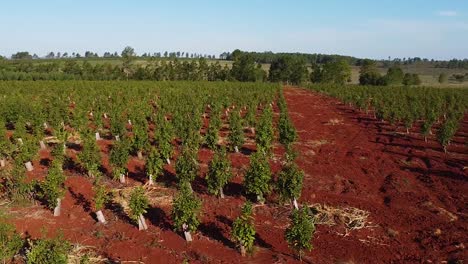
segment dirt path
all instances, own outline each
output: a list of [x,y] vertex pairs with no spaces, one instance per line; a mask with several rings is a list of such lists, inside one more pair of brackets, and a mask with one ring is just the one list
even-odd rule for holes
[[[466,251],[462,249],[467,245],[467,201],[466,196],[468,192],[467,177],[463,170],[468,160],[468,150],[466,145],[452,146],[453,153],[445,156],[436,142],[426,143],[412,133],[409,135],[395,134],[393,128],[356,112],[335,100],[302,89],[286,88],[285,95],[291,116],[300,136],[300,142],[297,146],[302,154],[299,163],[306,173],[306,178],[302,200],[311,203],[323,203],[335,206],[339,205],[356,207],[370,212],[371,228],[354,231],[345,237],[335,234],[333,228],[319,226],[315,242],[315,249],[310,255],[315,263],[330,263],[330,261],[351,261],[357,263],[415,262],[466,259]],[[455,141],[466,142],[466,121]]]

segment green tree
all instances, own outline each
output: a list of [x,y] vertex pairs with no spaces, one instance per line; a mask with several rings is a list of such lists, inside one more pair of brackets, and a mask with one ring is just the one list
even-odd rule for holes
[[340,59],[335,61],[331,61],[324,64],[320,72],[320,77],[316,76],[317,72],[313,72],[313,79],[317,80],[317,79],[324,83],[331,83],[341,85],[343,85],[351,80],[351,68],[347,61],[343,59]]
[[201,201],[191,190],[190,184],[187,182],[183,182],[180,187],[179,194],[174,198],[173,205],[172,216],[174,223],[175,229],[178,231],[183,231],[185,236],[186,241],[190,242],[192,239],[190,232],[195,232],[197,228],[200,223],[199,216],[202,204]]
[[125,47],[121,53],[121,56],[123,60],[123,66],[124,68],[128,68],[131,64],[134,59],[135,59],[136,55],[135,51],[132,47],[128,46],[126,47]]
[[288,162],[281,170],[278,176],[277,184],[279,196],[282,201],[291,200],[295,208],[298,209],[298,207],[296,199],[300,198],[302,190],[303,180],[304,176],[304,172],[293,162]]
[[229,122],[230,132],[228,137],[231,149],[235,151],[236,152],[238,152],[240,147],[244,144],[244,136],[243,131],[242,120],[239,111],[232,111],[230,114],[229,118]]
[[446,152],[447,154],[447,147],[450,143],[457,130],[458,126],[458,124],[457,120],[449,119],[447,119],[438,130],[437,135],[438,142],[443,146],[445,154]]
[[154,180],[163,173],[164,166],[163,159],[160,153],[156,147],[152,147],[150,150],[146,163],[146,172],[148,176],[149,184],[149,185],[153,185],[154,184]]
[[173,137],[172,134],[173,133],[171,124],[163,118],[161,117],[158,121],[159,126],[158,127],[155,133],[155,139],[157,142],[158,147],[162,157],[166,160],[169,165],[170,163],[170,158],[172,157],[173,151],[173,147],[171,143]]
[[448,79],[448,77],[446,73],[441,73],[438,78],[438,82],[441,84],[446,83]]
[[139,229],[140,230],[145,230],[148,228],[146,224],[143,214],[147,212],[146,211],[149,206],[148,204],[148,200],[145,194],[145,190],[141,187],[137,187],[135,188],[134,188],[130,196],[129,206],[131,211],[130,215],[131,219],[132,219],[138,223]]
[[0,260],[4,263],[9,262],[20,250],[23,246],[24,243],[19,234],[15,230],[14,226],[5,222],[5,218],[0,214]]
[[89,134],[85,134],[82,139],[82,151],[77,155],[79,163],[83,169],[87,172],[89,176],[93,176],[99,169],[101,165],[101,158],[100,151],[99,147],[93,137]]
[[298,136],[295,128],[287,113],[288,112],[281,112],[280,117],[278,125],[279,135],[279,139],[280,143],[281,143],[287,147],[288,147],[297,140]]
[[40,192],[40,197],[46,200],[49,208],[54,210],[54,216],[59,216],[61,208],[61,201],[65,194],[65,180],[66,178],[63,172],[62,165],[58,160],[54,160],[49,170],[44,182],[40,183],[41,194]]
[[386,74],[385,79],[387,85],[401,85],[403,82],[404,74],[402,69],[398,66],[393,66],[388,69]]
[[224,187],[229,181],[232,177],[231,164],[224,147],[217,150],[212,160],[209,165],[209,170],[206,178],[209,192],[214,195],[218,195],[222,198],[224,198],[224,194],[223,189]]
[[180,156],[177,160],[175,167],[176,172],[176,176],[179,180],[179,184],[186,182],[189,183],[189,187],[191,188],[191,182],[196,178],[199,167],[197,159],[196,152],[187,148],[184,148]]
[[264,202],[264,196],[270,192],[270,182],[272,177],[271,172],[270,166],[267,157],[259,152],[255,152],[251,157],[250,166],[244,177],[244,187],[247,194],[256,195],[258,201],[262,203]]
[[231,71],[231,75],[235,80],[243,82],[251,82],[256,81],[256,65],[255,61],[251,55],[243,53],[240,53],[240,54],[234,57],[234,60]]
[[255,139],[257,144],[257,150],[265,155],[269,155],[271,150],[274,135],[273,124],[273,113],[271,107],[267,107],[263,112],[262,116],[257,124],[257,131],[255,135]]
[[102,212],[102,210],[107,202],[109,198],[107,189],[104,184],[102,184],[100,180],[96,180],[96,181],[93,188],[95,193],[94,197],[94,201],[96,213],[97,220],[101,223],[106,223],[105,217],[104,216]]
[[248,200],[244,205],[242,209],[241,215],[233,222],[232,233],[232,237],[235,243],[237,243],[240,248],[241,255],[245,256],[247,252],[251,253],[252,252],[255,239],[255,235],[256,233],[254,223],[254,219],[252,215],[252,205]]
[[304,250],[311,251],[313,248],[311,241],[315,232],[315,228],[314,219],[310,215],[310,211],[308,207],[304,206],[302,209],[298,210],[294,209],[290,218],[291,222],[290,226],[285,230],[285,236],[286,240],[291,248],[292,248],[299,254],[299,258],[302,259],[302,257]]
[[125,183],[125,175],[127,171],[127,166],[129,155],[129,144],[126,140],[122,140],[120,141],[116,141],[113,146],[110,152],[110,155],[109,160],[112,168],[113,174],[114,179],[120,179],[120,183]]
[[361,85],[383,85],[385,81],[382,77],[377,68],[377,66],[376,62],[372,60],[367,59],[362,61],[360,69],[360,74],[359,81]]
[[147,130],[147,125],[142,123],[143,122],[138,122],[138,124],[134,124],[132,128],[134,134],[132,138],[132,145],[133,151],[135,151],[136,152],[139,159],[143,159],[143,150],[147,148],[149,144],[149,142]]
[[219,137],[218,135],[220,127],[221,127],[221,120],[217,111],[213,111],[211,117],[210,116],[210,121],[206,134],[205,138],[205,142],[210,149],[215,149],[217,145]]
[[28,264],[66,264],[68,261],[68,255],[71,249],[71,245],[66,241],[64,240],[62,234],[57,237],[52,239],[41,239],[36,241],[32,244],[31,249],[27,252],[27,256],[26,256]]

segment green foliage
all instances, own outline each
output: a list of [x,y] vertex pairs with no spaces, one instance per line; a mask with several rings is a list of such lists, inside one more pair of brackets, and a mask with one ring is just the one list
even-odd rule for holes
[[61,235],[57,237],[52,239],[42,239],[35,241],[31,248],[27,253],[27,264],[66,264],[68,260],[68,254],[71,250],[71,246],[68,241],[65,241]]
[[161,117],[158,121],[158,127],[155,133],[155,138],[158,144],[158,147],[162,157],[165,159],[169,159],[172,157],[173,151],[173,147],[171,143],[173,137],[172,134],[172,128],[170,123],[163,118]]
[[138,221],[139,216],[145,213],[146,213],[146,209],[149,207],[148,200],[145,194],[145,190],[141,187],[135,187],[132,192],[130,196],[129,206],[131,210],[131,212],[130,216],[134,221]]
[[241,148],[244,143],[244,138],[242,122],[239,112],[234,110],[230,113],[229,120],[230,132],[228,138],[230,145],[231,151],[232,149],[233,151],[235,147]]
[[35,183],[33,182],[27,182],[26,177],[26,170],[23,163],[19,160],[15,160],[14,165],[11,171],[6,171],[5,176],[6,174],[6,182],[5,182],[7,197],[12,201],[18,204],[24,204],[29,202],[33,200],[34,191]]
[[437,133],[437,139],[439,143],[443,146],[445,151],[451,140],[455,134],[458,128],[458,120],[451,119],[447,119],[442,125],[439,129]]
[[94,200],[96,212],[104,208],[105,204],[108,202],[109,198],[108,194],[109,194],[105,186],[98,181],[97,181],[94,186],[93,188],[95,193]]
[[403,82],[404,74],[402,69],[398,66],[391,66],[387,71],[387,73],[385,77],[385,84],[388,85],[401,85]]
[[209,170],[206,178],[209,192],[214,195],[221,195],[222,188],[227,184],[232,177],[231,164],[226,152],[225,148],[219,148],[216,152],[212,160],[209,165]]
[[283,167],[278,176],[277,184],[279,196],[282,201],[296,199],[300,198],[303,184],[304,172],[293,162],[289,162]]
[[100,150],[94,138],[91,134],[84,134],[82,140],[82,150],[77,156],[79,162],[82,168],[84,169],[89,173],[97,171],[101,165],[101,159]]
[[7,223],[2,215],[0,215],[0,261],[7,262],[11,260],[20,250],[23,246],[24,242],[20,236],[15,230],[14,225]]
[[146,173],[151,176],[154,180],[160,175],[163,173],[163,168],[164,164],[163,159],[157,148],[153,147],[152,147],[149,153],[146,163]]
[[200,223],[199,216],[201,208],[201,201],[191,190],[188,182],[183,182],[180,187],[179,194],[175,198],[173,202],[172,218],[173,218],[175,229],[179,231],[184,231],[182,226],[186,223],[188,231],[195,231]]
[[281,112],[280,117],[278,125],[279,135],[279,142],[286,146],[289,146],[297,140],[298,136],[295,128],[287,113],[288,112]]
[[263,153],[269,155],[271,150],[272,144],[274,138],[273,121],[273,113],[271,107],[267,107],[264,111],[257,125],[257,129],[255,137],[256,142],[258,151]]
[[209,126],[207,130],[205,138],[205,142],[210,149],[215,149],[217,145],[219,137],[218,133],[222,125],[220,117],[219,112],[220,111],[212,110],[210,117],[210,121]]
[[313,248],[311,241],[315,232],[315,226],[313,218],[310,215],[310,211],[308,207],[304,206],[301,210],[296,210],[295,208],[290,218],[291,222],[290,226],[285,230],[285,237],[290,247],[299,253],[299,257],[301,258],[304,250],[311,251]]
[[257,66],[261,66],[260,64],[256,65],[254,58],[248,54],[240,53],[236,56],[234,56],[235,52],[233,54],[234,60],[231,71],[231,75],[235,80],[243,82],[248,82],[263,81],[264,76],[266,75],[262,69]]
[[25,137],[21,139],[23,140],[23,144],[17,143],[18,147],[18,151],[15,156],[15,158],[23,163],[25,163],[29,161],[32,161],[37,157],[39,148],[38,143],[35,139],[30,136],[25,136]]
[[256,195],[260,200],[262,202],[264,198],[264,195],[270,192],[271,171],[268,159],[266,156],[259,152],[255,152],[251,157],[250,166],[244,177],[244,185],[245,191],[249,194]]
[[269,72],[269,80],[272,82],[278,82],[291,83],[296,85],[302,83],[307,77],[308,73],[307,69],[306,62],[302,57],[296,56],[284,55],[274,60],[271,64]]
[[406,85],[420,85],[421,83],[421,82],[420,78],[418,74],[414,74],[406,73],[404,76],[403,80],[403,84]]
[[247,201],[243,206],[241,215],[233,222],[232,233],[232,238],[239,246],[243,246],[247,252],[252,252],[253,247],[255,239],[255,235],[256,233],[254,223],[254,219],[252,216],[252,204]]
[[327,62],[321,67],[315,63],[313,66],[313,70],[311,74],[311,81],[315,83],[331,83],[341,85],[343,85],[351,80],[351,68],[347,61],[343,59],[339,59],[339,60]]
[[385,85],[385,79],[382,77],[377,68],[376,62],[371,60],[363,60],[361,65],[359,81],[361,85]]
[[129,156],[129,144],[127,140],[123,140],[117,141],[115,142],[111,150],[109,159],[113,172],[114,178],[118,178],[121,174],[125,174],[127,170],[127,164]]
[[438,82],[441,84],[446,83],[448,79],[448,77],[446,73],[441,73],[438,78]]
[[181,155],[178,158],[175,166],[176,176],[178,178],[179,182],[187,182],[189,183],[193,181],[197,175],[197,173],[199,169],[199,167],[197,159],[197,152],[194,151],[187,148],[183,148]]
[[134,122],[132,130],[134,134],[131,141],[132,145],[133,151],[142,151],[146,148],[148,147],[149,143],[147,128],[147,126],[146,122],[143,121],[139,122]]
[[63,173],[62,167],[62,163],[56,160],[54,160],[49,170],[44,182],[41,183],[40,186],[41,191],[39,196],[47,201],[48,207],[53,210],[57,205],[57,199],[63,198],[65,192],[64,185],[66,177]]
[[6,129],[3,122],[0,122],[0,159],[5,159],[10,158],[13,154],[15,149],[15,145],[11,143],[10,139],[8,138],[6,133]]

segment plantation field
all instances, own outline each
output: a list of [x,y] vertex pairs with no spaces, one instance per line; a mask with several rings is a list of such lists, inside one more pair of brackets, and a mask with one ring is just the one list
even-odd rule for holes
[[[77,81],[0,82],[0,159],[5,162],[0,169],[0,209],[17,232],[31,241],[60,234],[73,246],[70,258],[77,260],[87,258],[93,263],[128,261],[147,263],[240,263],[299,263],[298,252],[292,249],[284,235],[290,230],[294,200],[310,209],[315,225],[312,241],[313,251],[303,251],[302,260],[308,263],[375,263],[376,255],[381,263],[435,262],[463,260],[465,256],[467,214],[468,118],[466,114],[468,105],[467,89],[311,85],[306,89],[267,83],[209,82]],[[234,231],[238,222],[251,224],[255,230],[247,256],[241,256],[243,245]],[[252,201],[252,214],[245,213],[245,201]],[[15,258],[20,263],[28,255]],[[32,169],[24,167],[30,161]],[[193,241],[187,242],[187,232]]]

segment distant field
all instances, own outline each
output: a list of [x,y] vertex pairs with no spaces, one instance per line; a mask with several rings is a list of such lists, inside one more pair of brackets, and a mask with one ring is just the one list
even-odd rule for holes
[[[458,69],[436,68],[428,63],[420,63],[422,64],[402,65],[401,67],[405,73],[414,73],[419,74],[422,81],[422,85],[429,86],[439,86],[468,87],[468,79],[461,83],[456,81],[450,77],[454,74],[467,74],[468,70],[464,69]],[[86,61],[93,65],[100,63],[109,63],[113,65],[118,65],[122,63],[121,58],[104,58],[88,59],[83,58],[75,60],[80,63]],[[351,83],[355,84],[359,83],[359,66],[352,66],[352,79]],[[218,62],[223,66],[227,64],[231,68],[233,61],[217,60],[207,59],[208,63],[214,63]],[[448,82],[443,84],[438,84],[438,78],[441,73],[446,73],[449,78]],[[150,63],[152,59],[147,59],[139,58],[133,62],[134,64],[143,65]],[[34,63],[39,64],[49,63],[58,61],[57,59],[42,59],[40,60],[35,60]],[[269,63],[263,63],[261,68],[268,72],[270,65]],[[380,67],[379,70],[382,75],[386,74],[388,68],[384,67]],[[194,59],[178,58],[179,61],[189,61]],[[168,58],[159,58],[156,60],[171,60]],[[65,60],[60,59],[61,63]],[[13,60],[12,63],[16,63]]]

